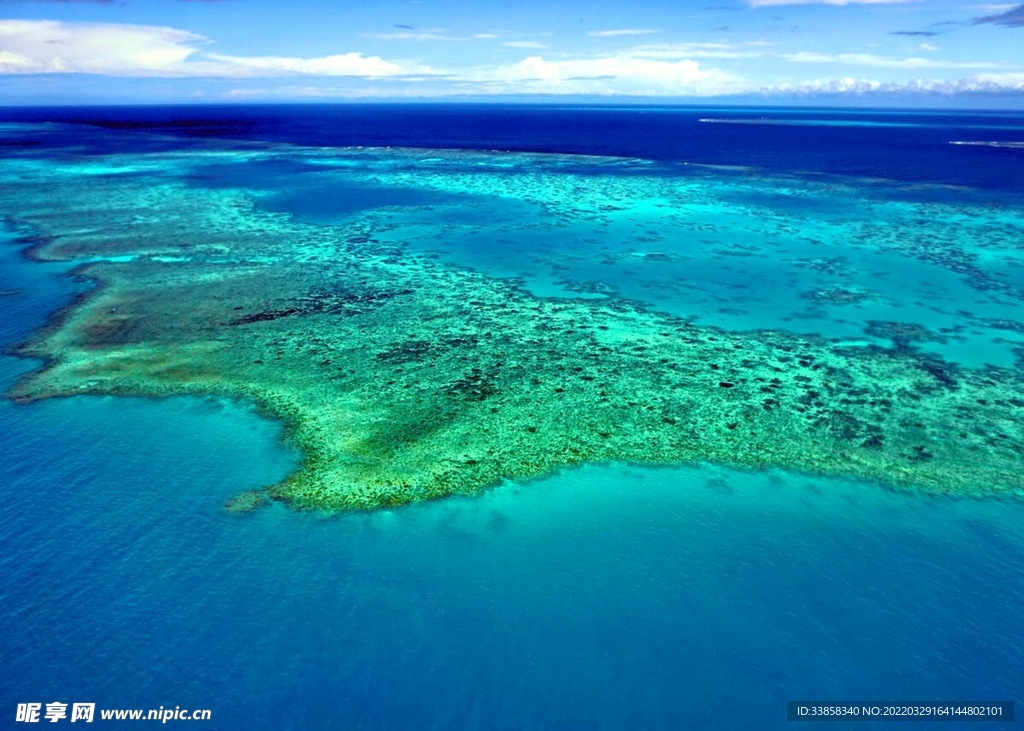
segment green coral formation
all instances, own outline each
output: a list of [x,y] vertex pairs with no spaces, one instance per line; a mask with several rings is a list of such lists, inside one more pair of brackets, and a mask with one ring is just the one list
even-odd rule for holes
[[[86,261],[78,273],[97,284],[19,352],[44,359],[44,366],[21,381],[10,395],[22,401],[75,394],[220,395],[251,402],[286,425],[287,440],[304,456],[298,471],[266,492],[300,509],[368,509],[478,491],[506,479],[527,479],[585,461],[623,460],[652,465],[708,461],[753,469],[776,467],[868,479],[896,487],[951,494],[1007,494],[1024,492],[1024,379],[1017,368],[960,368],[913,347],[928,331],[886,321],[873,325],[895,348],[847,344],[775,330],[729,332],[658,312],[594,283],[576,297],[538,298],[514,279],[500,279],[411,249],[362,216],[331,226],[310,225],[257,205],[259,195],[236,188],[193,188],[174,175],[139,177],[111,172],[55,176],[46,166],[20,160],[5,167],[19,185],[0,187],[0,207],[27,237],[37,236],[32,255],[45,260]],[[240,512],[262,504],[262,493],[245,493],[227,507]],[[165,155],[161,170],[176,162]]]

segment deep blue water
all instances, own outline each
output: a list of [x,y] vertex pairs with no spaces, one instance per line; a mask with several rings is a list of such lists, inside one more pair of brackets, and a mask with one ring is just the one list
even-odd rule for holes
[[[17,702],[94,702],[104,708],[209,707],[212,728],[514,729],[785,728],[786,700],[1019,700],[1024,676],[1024,502],[919,498],[864,485],[780,473],[746,474],[713,467],[649,470],[621,465],[588,466],[526,485],[508,484],[473,499],[450,500],[393,511],[323,518],[274,507],[240,519],[222,513],[222,501],[286,475],[295,457],[278,445],[279,429],[240,406],[206,401],[79,398],[22,406],[0,401],[0,618],[0,726],[12,725]],[[1019,196],[1023,157],[1018,149],[948,146],[953,139],[1024,140],[1024,119],[1015,115],[881,115],[787,112],[791,118],[896,122],[921,126],[700,124],[699,118],[782,116],[767,110],[586,111],[344,107],[280,109],[2,111],[7,118],[74,117],[120,128],[114,135],[62,129],[36,135],[55,155],[190,145],[175,136],[141,137],[136,122],[157,132],[327,144],[503,147],[652,157],[977,186],[990,196]],[[65,276],[66,268],[23,261],[14,243],[0,240],[0,343],[17,343],[85,286]],[[0,388],[31,363],[0,358]]]
[[[141,130],[191,138],[225,138],[288,142],[310,145],[347,145],[489,149],[627,156],[662,161],[756,167],[783,172],[798,171],[982,187],[996,192],[1022,191],[1024,148],[950,145],[953,141],[1024,142],[1024,116],[1019,112],[911,112],[862,110],[660,107],[614,107],[421,104],[411,105],[350,105],[187,106],[173,107],[0,108],[0,121],[39,121],[84,123],[111,131],[137,132]],[[114,150],[142,143],[135,134],[129,138],[69,135],[62,130],[63,144],[96,146]],[[765,122],[769,124],[721,124],[722,121]]]

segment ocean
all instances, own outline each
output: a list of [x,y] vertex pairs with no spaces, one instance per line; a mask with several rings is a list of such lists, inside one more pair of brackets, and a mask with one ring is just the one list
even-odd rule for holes
[[[578,465],[534,480],[505,482],[481,493],[374,511],[333,514],[294,511],[279,503],[241,516],[221,508],[234,494],[281,481],[300,461],[282,442],[282,427],[244,404],[215,399],[82,396],[23,404],[0,401],[0,617],[0,718],[13,728],[18,703],[95,703],[98,709],[210,709],[204,728],[575,729],[787,729],[786,702],[1019,702],[1024,679],[1024,502],[1021,498],[932,495],[778,469],[743,471],[707,464],[652,468],[620,462]],[[965,369],[1022,370],[1024,263],[1024,117],[1017,113],[437,105],[0,109],[0,185],[16,185],[20,167],[139,166],[138,177],[182,174],[145,161],[212,154],[187,169],[189,185],[209,192],[245,187],[263,209],[325,227],[363,216],[418,254],[516,283],[538,299],[616,298],[728,331],[783,330],[875,347],[913,347]],[[76,263],[30,261],[13,225],[0,235],[0,344],[19,344],[92,285],[73,276]],[[39,363],[8,355],[0,359],[0,388],[6,390]],[[904,342],[877,323],[912,321],[930,334]],[[938,728],[974,727],[973,722],[945,721]],[[682,200],[690,238],[680,237]],[[609,211],[606,221],[578,212]]]

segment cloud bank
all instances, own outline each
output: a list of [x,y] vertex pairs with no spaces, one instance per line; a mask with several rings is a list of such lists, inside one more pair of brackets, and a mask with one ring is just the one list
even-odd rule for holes
[[239,77],[289,75],[380,77],[430,73],[429,69],[417,64],[403,64],[353,52],[315,58],[276,56],[250,57],[208,53],[203,50],[211,41],[201,35],[168,27],[104,23],[72,23],[44,20],[0,20],[0,74],[82,73],[115,76],[167,77]]
[[[1019,93],[1024,90],[1024,73],[1019,66],[983,61],[858,53],[785,52],[764,41],[637,44],[592,55],[548,52],[538,40],[507,40],[508,33],[479,33],[472,37],[505,49],[521,49],[527,56],[518,61],[488,65],[433,67],[419,61],[384,57],[351,50],[325,56],[239,55],[214,51],[209,37],[171,27],[109,23],[76,23],[45,20],[0,20],[0,77],[74,74],[144,80],[223,79],[223,83],[204,82],[197,90],[220,88],[221,98],[345,98],[483,96],[524,94],[673,97],[705,97],[752,94],[973,93]],[[590,31],[592,37],[648,35],[644,29]],[[882,76],[878,79],[847,76],[854,67]],[[962,73],[965,78],[932,78],[942,71]],[[1019,7],[996,15],[1007,23]],[[826,72],[807,78],[816,64]],[[435,28],[410,32],[442,34]],[[919,45],[917,50],[938,51],[934,46]],[[224,92],[225,83],[237,87]]]

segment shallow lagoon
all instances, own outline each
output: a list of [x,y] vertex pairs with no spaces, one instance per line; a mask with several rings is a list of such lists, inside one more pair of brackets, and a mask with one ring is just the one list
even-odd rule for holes
[[320,151],[295,149],[262,161],[243,160],[210,166],[191,178],[195,185],[255,190],[260,207],[325,226],[366,224],[380,241],[439,255],[445,261],[499,277],[520,279],[530,293],[544,297],[590,297],[611,294],[635,300],[654,310],[731,330],[778,329],[889,346],[891,342],[872,333],[871,321],[913,322],[933,331],[922,349],[968,367],[1012,366],[1024,335],[991,323],[1019,320],[1024,286],[1024,260],[1015,243],[1024,232],[1024,216],[990,194],[844,178],[777,176],[627,159],[374,150]]

